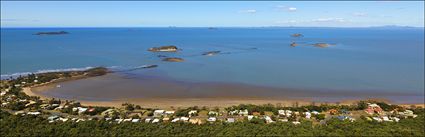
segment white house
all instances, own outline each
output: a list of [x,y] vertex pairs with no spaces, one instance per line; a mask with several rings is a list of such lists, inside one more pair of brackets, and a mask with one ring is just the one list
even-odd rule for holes
[[153,114],[155,118],[156,117],[160,117],[164,114],[165,110],[155,110]]
[[188,112],[189,117],[194,116],[196,113],[197,115],[197,110],[192,110]]
[[145,121],[145,123],[149,123],[151,120],[151,118],[146,118]]
[[187,117],[181,117],[180,120],[185,122],[189,120],[189,118]]
[[40,115],[42,113],[40,112],[27,112],[28,115]]
[[312,118],[311,117],[311,113],[309,112],[305,112],[305,117],[308,119]]
[[247,116],[248,120],[251,120],[255,117],[253,115],[249,115]]
[[171,121],[172,122],[175,123],[173,122],[178,122],[180,119],[181,118],[176,118]]
[[227,118],[227,121],[226,122],[230,123],[234,123],[235,121],[235,119],[233,118]]
[[206,120],[209,122],[215,122],[217,120],[216,117],[210,117]]
[[157,123],[161,120],[156,118],[151,122],[153,123]]
[[239,115],[243,116],[247,116],[248,114],[248,110],[246,108],[245,110],[241,110],[239,111]]

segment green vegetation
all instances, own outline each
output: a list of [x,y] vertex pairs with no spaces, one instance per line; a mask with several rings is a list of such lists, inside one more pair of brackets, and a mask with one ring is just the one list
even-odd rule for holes
[[279,123],[266,124],[262,121],[254,119],[249,122],[220,123],[197,125],[186,123],[161,123],[157,124],[145,123],[134,123],[128,122],[119,124],[106,121],[86,121],[77,123],[73,122],[65,122],[49,123],[41,117],[29,116],[21,116],[11,115],[7,112],[1,111],[0,118],[1,128],[1,136],[91,136],[424,136],[424,109],[416,109],[415,112],[418,112],[419,116],[413,119],[405,119],[397,123],[393,122],[385,122],[381,123],[361,120],[353,122],[345,121],[334,119],[329,120],[326,125],[319,125],[313,126],[311,122],[303,122],[299,125],[295,125],[290,123],[279,122]]

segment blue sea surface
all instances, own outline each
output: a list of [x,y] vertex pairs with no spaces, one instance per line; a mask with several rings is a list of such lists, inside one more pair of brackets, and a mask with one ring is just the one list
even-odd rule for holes
[[[405,93],[423,96],[424,92],[424,28],[304,28],[290,27],[286,28],[270,27],[268,28],[219,28],[215,29],[201,28],[1,28],[1,72],[2,78],[24,74],[28,72],[38,72],[58,70],[71,70],[89,67],[104,66],[123,73],[141,77],[149,75],[194,82],[224,82],[249,84],[270,87],[308,89],[323,89],[347,91],[384,91],[390,93]],[[146,51],[151,47],[163,46],[164,45],[175,45],[182,50],[177,52],[163,53]],[[185,62],[164,62],[157,55],[183,58]],[[47,32],[50,31],[66,31],[70,33],[65,35],[32,35],[38,32]],[[124,71],[148,64],[157,64],[158,68]],[[329,43],[334,45],[327,48],[320,48],[309,45],[315,43]],[[202,56],[203,52],[221,50],[221,54],[213,56]],[[302,33],[304,37],[296,38],[290,37],[294,33]],[[300,45],[296,47],[289,46],[291,42],[296,42]]]

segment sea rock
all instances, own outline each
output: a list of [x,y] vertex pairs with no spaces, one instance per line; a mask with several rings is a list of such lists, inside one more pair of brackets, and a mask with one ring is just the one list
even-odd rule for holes
[[303,35],[299,33],[294,33],[296,34],[293,34],[290,36],[295,37],[303,37]]
[[39,32],[34,35],[58,35],[69,34],[69,32],[64,31],[61,31],[57,32]]
[[159,66],[157,65],[145,65],[141,66],[141,68],[154,68]]
[[212,56],[220,53],[222,51],[210,51],[209,52],[205,52],[201,55],[209,56]]
[[330,45],[331,44],[323,43],[315,43],[317,44],[313,44],[313,46],[323,48],[329,47]]
[[173,45],[169,45],[169,46],[154,47],[148,49],[148,51],[157,52],[175,52],[179,49],[177,47]]
[[290,45],[291,47],[295,47],[299,45],[298,44],[294,42],[293,41]]
[[161,61],[175,62],[183,62],[184,60],[185,59],[174,57],[170,57],[172,58],[165,58]]

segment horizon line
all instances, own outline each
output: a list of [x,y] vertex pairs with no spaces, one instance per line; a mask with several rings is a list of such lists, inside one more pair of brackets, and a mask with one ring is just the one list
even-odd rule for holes
[[39,27],[35,26],[15,27],[11,27],[5,26],[7,27],[0,26],[0,28],[377,28],[381,27],[396,28],[425,28],[425,26],[411,26],[391,25],[383,25],[379,26],[106,26],[102,27],[90,26],[60,26],[54,27],[56,26],[48,27],[43,26]]

